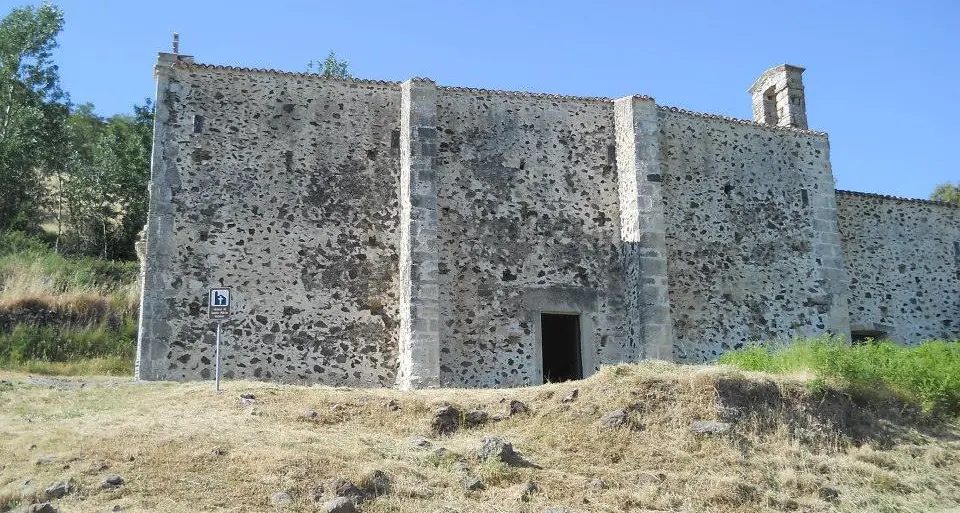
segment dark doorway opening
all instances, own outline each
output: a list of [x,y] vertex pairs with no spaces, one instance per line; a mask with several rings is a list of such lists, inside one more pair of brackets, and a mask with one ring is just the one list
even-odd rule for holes
[[542,313],[541,318],[541,335],[543,370],[543,383],[582,379],[582,367],[580,345],[580,328],[579,315],[571,314],[554,314]]

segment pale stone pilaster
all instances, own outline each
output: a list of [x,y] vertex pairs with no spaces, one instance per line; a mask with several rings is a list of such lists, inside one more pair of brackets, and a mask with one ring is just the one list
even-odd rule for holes
[[672,326],[668,295],[667,254],[665,238],[665,223],[660,171],[657,110],[653,98],[633,96],[614,101],[615,118],[622,256],[624,273],[624,290],[628,315],[627,336],[637,358],[672,359]]
[[399,267],[401,290],[400,304],[399,363],[397,386],[402,389],[439,386],[439,308],[437,218],[437,181],[434,162],[438,146],[436,124],[436,86],[431,80],[411,79],[402,84],[401,122],[400,245]]

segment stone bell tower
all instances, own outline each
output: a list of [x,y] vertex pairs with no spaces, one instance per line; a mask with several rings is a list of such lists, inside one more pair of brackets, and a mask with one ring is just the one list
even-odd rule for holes
[[754,83],[748,91],[752,96],[753,118],[757,123],[804,129],[808,128],[805,106],[804,87],[802,81],[803,68],[787,64],[783,64],[772,68],[764,72]]

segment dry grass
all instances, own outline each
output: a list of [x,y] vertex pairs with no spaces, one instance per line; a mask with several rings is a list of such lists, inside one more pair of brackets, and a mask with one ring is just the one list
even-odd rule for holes
[[[362,505],[362,512],[436,511],[441,512],[540,511],[547,507],[564,507],[571,511],[872,511],[943,511],[960,505],[960,425],[914,425],[909,414],[873,412],[868,416],[847,416],[844,408],[863,408],[838,393],[810,399],[801,381],[710,367],[687,367],[653,362],[605,368],[598,376],[579,382],[506,390],[431,390],[405,393],[380,389],[355,390],[227,381],[220,396],[213,393],[211,382],[130,384],[91,379],[83,388],[57,389],[26,384],[22,375],[6,374],[0,386],[0,511],[36,496],[55,480],[73,480],[76,491],[57,502],[62,512],[103,511],[120,504],[125,512],[273,511],[269,497],[278,492],[288,492],[295,500],[285,511],[322,511],[312,499],[315,488],[340,475],[361,484],[375,468],[391,476],[390,492]],[[505,414],[510,398],[526,402],[532,411],[442,437],[430,435],[430,420],[435,407],[443,402]],[[518,467],[478,462],[473,455],[483,435],[502,434],[534,466]],[[718,400],[727,410],[740,407],[732,434],[703,436],[690,433],[691,419],[718,419]],[[629,406],[633,428],[602,429],[597,422],[605,412]],[[483,491],[463,492],[455,462],[459,456],[486,485]],[[121,474],[128,484],[114,491],[100,490],[99,481],[107,474]],[[521,499],[525,482],[536,481],[540,490]],[[410,440],[422,436],[432,440],[431,448],[416,448]],[[239,404],[240,393],[255,394],[255,405]],[[570,404],[561,400],[574,387],[580,396]],[[607,483],[603,490],[589,485],[597,477]],[[319,412],[311,421],[302,416],[307,408]],[[44,455],[57,458],[54,463],[36,464]],[[736,397],[749,397],[753,406],[736,403]],[[442,445],[451,453],[439,456],[432,451]],[[395,411],[385,406],[392,398],[400,407]]]

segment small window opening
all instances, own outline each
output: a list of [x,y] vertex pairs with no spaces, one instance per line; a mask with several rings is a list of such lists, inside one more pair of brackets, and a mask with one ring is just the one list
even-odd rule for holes
[[887,338],[887,332],[880,330],[855,330],[851,332],[851,339],[854,344],[866,344],[879,342]]
[[809,200],[808,193],[806,189],[801,189],[801,198],[802,206],[806,208],[809,204]]
[[543,361],[543,382],[557,382],[580,379],[583,377],[580,344],[580,324],[579,315],[573,314],[554,314],[542,313],[541,318],[541,337]]
[[776,91],[774,86],[770,86],[764,93],[763,98],[764,122],[767,124],[776,125],[779,123],[779,116],[776,103]]
[[202,133],[203,130],[204,120],[203,116],[199,115],[195,115],[193,122],[193,132],[196,134]]

